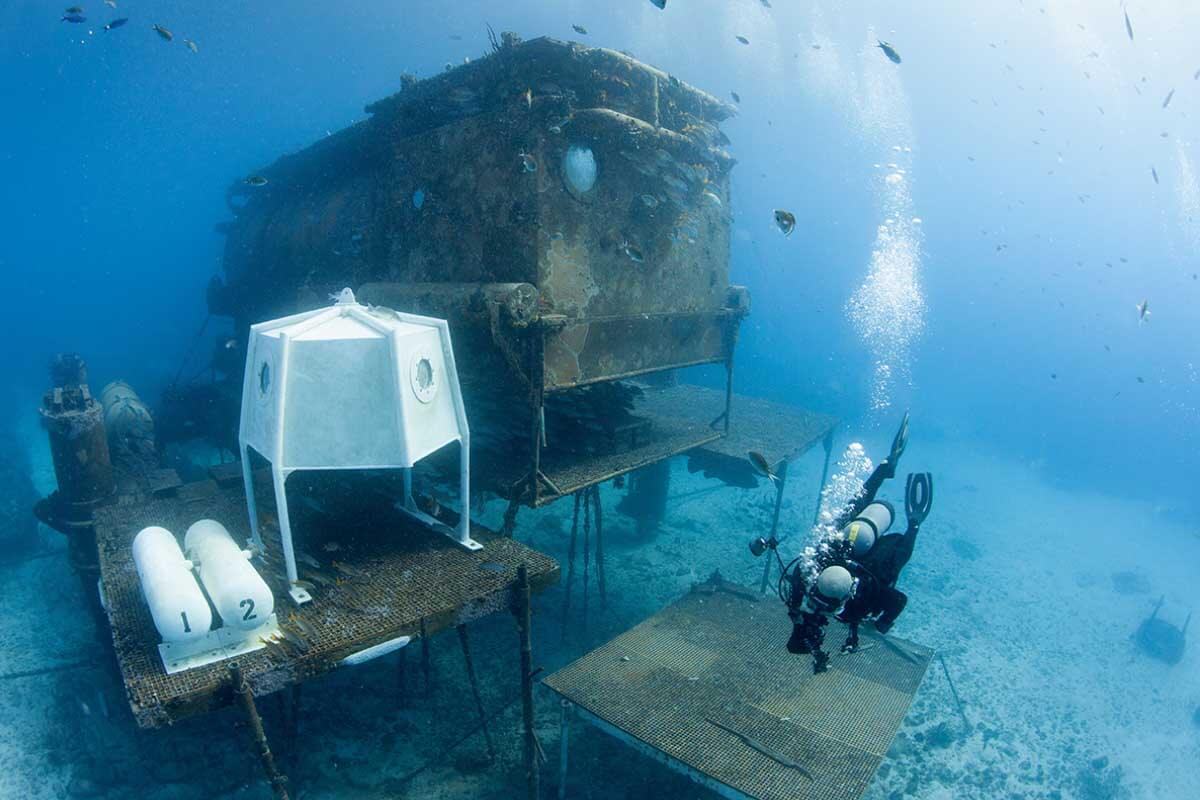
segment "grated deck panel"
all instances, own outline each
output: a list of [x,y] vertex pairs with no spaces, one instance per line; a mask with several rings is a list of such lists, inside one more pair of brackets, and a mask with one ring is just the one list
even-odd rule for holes
[[[905,655],[884,644],[873,630],[862,629],[859,653],[833,656],[829,672],[813,676],[810,656],[793,656],[783,648],[792,627],[782,605],[774,598],[762,598],[727,583],[708,583],[624,634],[543,680],[558,694],[647,747],[735,791],[766,800],[855,800],[865,791],[899,727],[933,654],[930,649],[892,639]],[[845,627],[833,620],[826,629],[826,650],[836,653],[845,637]],[[813,776],[811,780],[781,760],[797,764]],[[761,747],[752,747],[736,734],[744,735]]]
[[[331,669],[347,655],[403,635],[418,636],[423,618],[428,634],[508,608],[519,565],[526,563],[532,589],[536,591],[557,581],[560,568],[552,558],[475,525],[472,534],[485,548],[473,553],[391,511],[389,503],[376,503],[371,513],[337,529],[330,520],[298,511],[293,497],[293,534],[296,546],[323,562],[319,572],[300,565],[301,578],[321,577],[312,592],[313,601],[297,609],[286,593],[278,530],[270,513],[264,513],[267,565],[256,559],[255,565],[273,591],[279,624],[300,630],[291,613],[302,619],[309,645],[305,653],[265,649],[237,658],[255,694],[266,694]],[[205,481],[203,489],[170,498],[120,502],[96,512],[96,526],[102,581],[117,658],[135,718],[142,727],[157,727],[229,703],[228,660],[167,676],[156,650],[160,640],[141,592],[130,548],[133,536],[145,526],[158,524],[173,532],[181,542],[189,524],[204,517],[219,520],[239,542],[249,538],[249,521],[241,486],[219,489],[214,481]],[[271,494],[259,491],[259,509],[274,509]],[[443,521],[454,522],[452,512],[442,511]]]

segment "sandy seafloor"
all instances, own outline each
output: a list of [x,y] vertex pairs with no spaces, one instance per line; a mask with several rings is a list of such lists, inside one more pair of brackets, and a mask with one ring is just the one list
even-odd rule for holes
[[[866,798],[1200,798],[1200,729],[1191,718],[1200,700],[1200,656],[1194,645],[1176,667],[1139,655],[1129,638],[1161,593],[1167,618],[1182,622],[1194,597],[1200,545],[1195,522],[1146,503],[1056,489],[1028,465],[998,459],[967,443],[922,442],[918,423],[901,469],[934,471],[937,502],[901,584],[911,599],[895,633],[940,650],[962,698],[970,729],[963,729],[939,663],[933,662],[908,717]],[[270,798],[237,717],[230,709],[161,731],[137,731],[81,604],[81,591],[61,552],[0,567],[0,798]],[[454,634],[433,640],[434,687],[427,698],[420,692],[416,653],[408,656],[410,703],[400,710],[394,655],[308,683],[304,686],[299,738],[293,750],[278,742],[278,707],[271,697],[260,702],[295,798],[508,798],[522,794],[515,628],[510,616],[499,615],[472,626],[472,644],[501,757],[487,767]],[[578,571],[572,625],[563,638],[561,585],[535,599],[535,663],[551,671],[642,620],[718,569],[725,577],[756,585],[763,564],[748,553],[745,541],[768,526],[773,492],[728,488],[689,494],[716,485],[675,461],[667,520],[654,539],[639,541],[629,521],[614,511],[618,490],[604,488],[608,605],[602,610],[593,597],[586,631],[581,627]],[[572,728],[570,798],[716,797],[577,721]],[[517,530],[520,539],[565,561],[572,504],[566,500],[537,512],[522,509]],[[812,516],[821,457],[814,451],[792,468],[782,519],[784,529],[803,529]],[[538,735],[551,759],[543,768],[543,796],[556,796],[559,713],[549,692],[538,692]],[[42,434],[31,419],[26,433],[40,491],[54,487]],[[882,492],[902,505],[902,476]],[[62,549],[58,533],[42,531],[44,549]],[[493,502],[484,521],[498,526],[502,506]],[[11,675],[52,666],[68,668],[26,677]]]

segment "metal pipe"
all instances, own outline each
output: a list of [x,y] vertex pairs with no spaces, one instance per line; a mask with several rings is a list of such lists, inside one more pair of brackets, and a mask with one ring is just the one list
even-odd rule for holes
[[530,588],[527,565],[521,564],[518,569],[515,610],[519,629],[523,711],[524,745],[524,764],[527,780],[527,800],[538,800],[540,778],[536,754],[537,748],[534,725],[533,680],[531,629]]
[[277,767],[266,737],[261,718],[256,707],[252,693],[237,662],[229,664],[229,670],[233,692],[240,705],[249,725],[262,764],[277,800],[289,800],[287,789],[287,778]]
[[424,695],[427,699],[431,693],[431,662],[430,645],[425,620],[423,617],[420,621],[420,636],[422,644],[421,657],[421,662],[424,684]]
[[[785,486],[788,467],[788,461],[784,458],[777,472],[776,495],[770,537],[770,541],[777,541],[777,533],[783,495]],[[760,593],[766,594],[774,559],[766,558],[760,586]]]
[[495,750],[480,692],[470,648],[467,628],[466,624],[459,624],[457,629],[464,658],[466,670],[475,704],[479,715],[488,753],[489,760],[495,761]]
[[574,575],[580,506],[582,499],[578,492],[574,496],[574,508],[569,547],[563,610],[563,620],[562,637],[565,641],[568,628],[571,597]]
[[600,484],[593,486],[594,496],[594,505],[596,540],[596,564],[598,584],[602,607],[606,607],[606,587],[604,561],[602,515]]
[[833,430],[831,429],[823,439],[824,457],[822,472],[818,492],[816,506],[813,517],[812,526],[816,526],[820,517],[821,501],[828,475],[833,447]]
[[569,714],[572,703],[563,698],[560,702],[560,751],[558,796],[559,800],[565,800],[567,785],[569,741],[568,737],[569,729]]

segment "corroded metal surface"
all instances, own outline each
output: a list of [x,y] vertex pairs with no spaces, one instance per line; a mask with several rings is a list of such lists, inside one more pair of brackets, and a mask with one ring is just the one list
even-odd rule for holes
[[[744,290],[729,286],[730,171],[734,163],[717,126],[735,109],[675,78],[620,53],[545,38],[523,43],[507,35],[486,57],[422,81],[406,80],[402,91],[367,108],[370,118],[262,170],[267,185],[231,187],[225,266],[228,285],[210,291],[210,311],[234,317],[239,326],[321,304],[329,294],[349,284],[363,301],[449,319],[472,430],[479,485],[539,505],[547,487],[537,479],[544,395],[681,366],[730,361],[748,303]],[[572,179],[566,164],[573,149],[595,161],[595,181],[589,186]],[[521,482],[495,480],[500,473],[517,464]],[[612,469],[589,469],[588,475],[612,475]]]
[[[345,656],[403,635],[418,637],[423,620],[429,634],[509,607],[519,565],[527,565],[532,586],[540,590],[558,580],[558,565],[552,558],[474,525],[471,535],[486,546],[474,553],[454,545],[447,537],[430,532],[397,515],[372,519],[369,525],[355,517],[355,528],[368,532],[355,538],[340,537],[335,557],[312,545],[311,537],[330,534],[316,517],[298,527],[297,547],[312,549],[322,560],[342,564],[336,581],[325,581],[313,588],[314,601],[297,609],[288,601],[285,581],[277,571],[255,562],[274,593],[279,622],[311,629],[307,653],[284,653],[265,649],[237,658],[255,694],[269,693],[330,670]],[[96,524],[102,583],[116,653],[134,715],[141,727],[157,727],[231,702],[226,663],[221,662],[170,675],[165,674],[157,650],[159,638],[141,593],[130,549],[132,538],[146,525],[161,525],[181,537],[189,525],[200,518],[217,519],[240,541],[249,536],[248,515],[242,493],[237,488],[214,490],[210,480],[203,491],[181,493],[181,497],[116,504],[97,511]],[[278,534],[265,536],[269,562],[278,562]],[[273,508],[270,491],[259,493],[259,508]],[[288,622],[294,612],[304,623]]]
[[[780,603],[726,583],[708,582],[638,626],[545,679],[546,686],[635,741],[669,757],[674,766],[690,769],[747,796],[772,800],[854,800],[864,792],[901,723],[933,654],[931,650],[892,638],[908,657],[883,644],[874,632],[863,632],[860,652],[832,658],[830,671],[813,676],[810,657],[790,655],[784,647],[791,624]],[[830,642],[842,642],[845,627],[833,622],[825,632]]]

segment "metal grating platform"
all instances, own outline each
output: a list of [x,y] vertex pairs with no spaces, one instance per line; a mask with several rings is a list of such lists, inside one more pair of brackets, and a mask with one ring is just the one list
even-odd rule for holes
[[[791,655],[783,648],[792,627],[781,603],[720,581],[700,585],[688,595],[621,636],[546,678],[544,684],[583,711],[583,717],[727,796],[783,800],[855,800],[866,790],[904,717],[934,652],[892,637],[886,644],[873,630],[863,629],[858,653],[834,656],[829,672],[813,676],[810,657]],[[845,637],[845,627],[833,620],[825,632],[829,651],[836,652]]]
[[[268,517],[264,536],[269,564],[255,563],[274,592],[279,623],[304,631],[308,646],[304,653],[265,649],[237,658],[255,694],[269,693],[332,669],[348,655],[404,635],[417,636],[424,620],[427,635],[508,608],[519,565],[526,564],[532,590],[544,588],[558,579],[559,567],[552,558],[475,525],[471,535],[485,545],[482,551],[470,552],[412,523],[379,498],[337,530],[331,520],[293,508],[297,545],[324,563],[320,572],[302,566],[300,576],[314,579],[313,601],[297,609],[288,599],[279,556],[278,530]],[[184,486],[176,497],[142,501],[126,499],[96,512],[96,527],[102,583],[117,658],[135,718],[141,727],[158,727],[230,702],[227,661],[167,676],[156,651],[159,638],[141,593],[130,549],[132,538],[146,525],[161,525],[181,539],[189,524],[204,517],[219,520],[238,541],[249,537],[248,514],[240,487],[221,488],[212,480]],[[274,509],[271,493],[259,492],[259,508]],[[457,516],[442,510],[442,519],[452,526]]]
[[[797,406],[745,395],[735,394],[732,399],[730,429],[724,436],[705,443],[689,452],[692,471],[702,470],[708,475],[738,486],[754,486],[759,481],[747,458],[747,453],[752,450],[762,453],[771,464],[794,461],[825,440],[827,450],[832,444],[829,438],[839,423],[836,417],[807,410]],[[680,385],[648,394],[648,409],[661,413],[674,408],[711,408],[723,402],[724,393],[720,390],[690,385]]]

